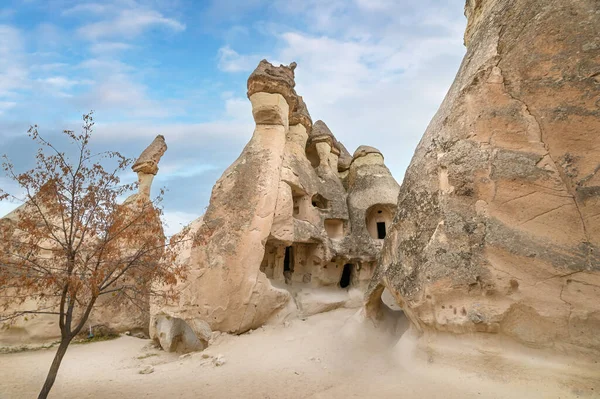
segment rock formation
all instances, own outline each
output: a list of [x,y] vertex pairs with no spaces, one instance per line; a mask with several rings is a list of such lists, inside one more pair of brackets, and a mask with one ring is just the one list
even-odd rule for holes
[[[205,216],[192,224],[186,234],[194,240],[182,250],[179,260],[189,267],[187,278],[177,288],[180,295],[179,302],[170,306],[152,306],[152,315],[185,321],[191,327],[201,321],[207,322],[211,329],[233,333],[241,333],[294,313],[306,315],[343,306],[360,305],[361,289],[365,288],[372,275],[385,233],[392,220],[399,187],[383,163],[383,155],[367,146],[353,158],[322,121],[313,124],[304,100],[295,93],[294,70],[297,64],[275,67],[263,59],[248,80],[248,94],[256,127],[251,139],[239,157],[224,173],[214,186]],[[351,294],[355,288],[359,295]]]
[[132,167],[132,170],[137,173],[138,177],[139,191],[140,196],[142,196],[146,199],[150,198],[151,185],[155,175],[158,173],[158,164],[167,149],[164,136],[158,135],[153,141],[141,154]]
[[467,52],[454,83],[417,148],[400,191],[396,218],[385,242],[381,260],[367,293],[366,314],[376,319],[380,314],[380,297],[386,286],[417,329],[427,334],[438,332],[466,333],[481,332],[500,334],[534,347],[550,347],[562,351],[580,350],[600,354],[600,172],[600,12],[600,3],[593,0],[566,2],[559,0],[468,0],[465,9],[468,21],[465,37]]
[[[100,327],[108,331],[120,332],[129,331],[147,331],[149,320],[149,298],[145,298],[134,305],[126,301],[117,301],[110,296],[103,296],[98,299],[96,306],[90,315],[87,325]],[[0,346],[7,346],[21,344],[41,343],[60,337],[60,330],[58,324],[58,315],[38,314],[30,317],[20,317],[15,320],[0,324]],[[148,206],[152,181],[158,170],[158,164],[167,147],[163,136],[159,135],[142,153],[132,167],[133,171],[138,173],[139,184],[138,193],[131,195],[121,206],[123,210],[132,207]],[[21,212],[26,212],[30,204],[26,203],[0,219],[0,223],[14,223],[19,220]],[[48,304],[33,300],[29,300],[11,311],[18,311],[48,309]],[[152,221],[154,230],[162,232],[162,222],[157,214],[156,219]]]

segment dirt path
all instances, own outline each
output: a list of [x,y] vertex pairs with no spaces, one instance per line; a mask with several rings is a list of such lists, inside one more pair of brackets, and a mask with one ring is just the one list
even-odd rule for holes
[[[241,336],[221,335],[205,353],[215,356],[221,353],[226,363],[216,367],[212,358],[205,358],[201,352],[183,358],[147,347],[149,341],[126,336],[112,341],[72,346],[67,353],[51,396],[57,398],[256,398],[260,399],[299,398],[323,399],[338,398],[434,398],[452,399],[485,398],[577,398],[581,392],[569,387],[554,385],[551,381],[503,380],[501,376],[491,379],[434,364],[408,365],[398,361],[397,351],[393,349],[396,340],[384,333],[364,326],[358,328],[352,318],[356,310],[343,309],[292,322],[285,326],[268,326]],[[53,356],[53,350],[0,355],[0,398],[5,399],[36,397]],[[150,374],[139,374],[140,370],[149,365],[155,370]]]

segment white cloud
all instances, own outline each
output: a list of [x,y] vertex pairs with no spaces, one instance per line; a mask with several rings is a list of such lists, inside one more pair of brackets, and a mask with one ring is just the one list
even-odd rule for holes
[[120,11],[114,17],[85,25],[79,28],[77,31],[79,35],[90,40],[96,40],[106,38],[133,38],[139,35],[149,28],[155,26],[167,28],[176,32],[182,31],[186,28],[184,24],[174,19],[163,16],[160,12],[147,9],[136,8],[132,9],[124,9]]
[[390,8],[394,5],[394,0],[354,0],[359,8],[368,10],[372,11],[373,10],[381,11],[379,10],[386,10]]
[[69,89],[75,86],[82,85],[87,85],[95,83],[88,79],[78,80],[80,79],[71,79],[64,76],[53,76],[41,79],[37,80],[42,83],[53,87],[58,90]]
[[169,143],[176,142],[185,143],[189,146],[195,145],[201,145],[211,141],[227,147],[229,141],[249,140],[254,126],[251,122],[246,123],[238,121],[220,121],[200,123],[172,123],[154,124],[142,121],[138,122],[134,121],[129,122],[105,123],[100,122],[96,124],[96,139],[106,141],[113,141],[126,138],[128,140],[152,139],[158,134],[163,134]]
[[64,69],[70,66],[66,63],[56,62],[52,62],[54,63],[47,63],[41,64],[31,65],[30,69],[33,71],[53,71],[59,69]]
[[14,92],[28,86],[28,74],[24,54],[24,41],[21,32],[17,29],[7,25],[0,25],[0,99],[9,97],[15,94]]
[[[306,29],[299,31],[280,25],[271,31],[280,45],[273,55],[284,63],[297,62],[296,77],[296,91],[303,96],[314,120],[323,119],[337,136],[351,150],[362,144],[373,145],[383,150],[388,165],[397,179],[401,180],[416,145],[451,84],[464,52],[462,33],[466,22],[461,14],[461,5],[451,14],[431,0],[419,5],[383,0],[355,0],[356,9],[348,2],[329,2],[326,6],[320,0],[307,0],[294,12],[302,14],[307,20]],[[233,64],[248,71],[252,69],[246,60],[252,57],[227,47],[227,55]],[[289,5],[277,3],[280,9],[286,11]],[[310,18],[319,13],[323,13],[319,21]]]
[[159,180],[167,180],[173,178],[186,178],[198,176],[214,170],[220,170],[219,166],[210,164],[193,164],[177,162],[173,162],[169,163],[161,163],[160,168]]
[[112,9],[111,4],[93,3],[86,3],[82,4],[78,4],[61,12],[62,15],[65,16],[76,14],[101,14],[106,13]]
[[228,98],[225,102],[225,111],[227,116],[232,119],[238,121],[245,122],[251,124],[253,120],[252,117],[252,108],[250,103],[247,98]]
[[88,59],[74,67],[79,73],[90,77],[85,81],[89,87],[87,91],[78,95],[74,100],[78,107],[85,109],[93,109],[99,111],[110,111],[115,115],[126,116],[130,118],[148,117],[153,118],[161,118],[177,114],[183,111],[175,104],[170,104],[168,100],[160,101],[153,99],[146,84],[136,78],[139,73],[136,68],[115,59],[99,57]]
[[241,55],[227,46],[225,46],[218,49],[218,65],[219,69],[229,72],[238,72],[252,70],[256,67],[261,59],[268,58],[268,57],[253,54],[245,55]]
[[100,54],[110,53],[128,50],[134,47],[133,45],[125,43],[119,42],[99,42],[91,45],[89,50],[93,53]]
[[0,115],[4,114],[6,111],[16,106],[17,104],[16,102],[6,101],[0,101]]

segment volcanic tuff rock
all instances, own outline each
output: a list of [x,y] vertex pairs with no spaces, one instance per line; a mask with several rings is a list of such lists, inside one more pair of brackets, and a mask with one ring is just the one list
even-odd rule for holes
[[164,136],[158,135],[153,141],[141,154],[132,167],[132,170],[137,173],[144,173],[156,175],[158,171],[158,164],[162,156],[167,151],[167,147]]
[[[278,321],[298,313],[304,315],[343,306],[356,306],[356,292],[362,292],[370,279],[383,241],[374,226],[379,222],[379,234],[384,234],[393,217],[393,211],[377,215],[367,222],[367,209],[376,206],[381,198],[386,198],[386,204],[395,202],[399,188],[383,164],[383,157],[379,154],[368,162],[356,162],[321,120],[313,125],[305,102],[294,91],[294,65],[275,67],[263,59],[248,80],[248,93],[256,126],[252,137],[237,160],[228,168],[214,186],[206,214],[191,225],[186,234],[194,240],[182,246],[177,262],[185,263],[189,268],[187,279],[179,283],[180,302],[168,305],[152,305],[152,315],[169,315],[160,321],[168,331],[174,319],[191,325],[198,321],[206,321],[212,330],[239,333],[256,328],[270,321]],[[349,192],[344,184],[354,167],[357,177],[353,195],[360,209],[351,209]],[[389,183],[379,189],[374,186],[381,178]],[[369,180],[368,170],[384,175]],[[372,225],[371,235],[365,224]],[[344,158],[341,166],[340,155]]]
[[379,297],[387,286],[412,322],[420,331],[483,332],[503,334],[528,345],[566,350],[576,348],[600,352],[600,223],[600,2],[593,0],[567,2],[560,0],[468,0],[465,10],[469,20],[465,35],[467,52],[453,85],[420,142],[401,187],[395,222],[386,239],[380,263],[367,293],[367,314],[376,318],[379,313]]
[[191,323],[187,323],[180,319],[170,317],[162,314],[153,315],[150,325],[150,336],[156,342],[167,352],[187,353],[206,349],[211,338],[212,332],[207,323],[201,320],[195,320]]
[[[90,315],[88,322],[90,326],[103,325],[107,328],[118,332],[142,330],[148,330],[149,314],[149,299],[145,298],[137,303],[122,302],[116,303],[110,295],[99,297],[96,306]],[[28,343],[41,343],[61,336],[56,315],[39,314],[29,318],[19,318],[13,324],[5,323],[0,323],[0,346]],[[163,135],[158,135],[154,140],[141,154],[131,169],[138,174],[139,183],[138,192],[128,197],[120,207],[124,210],[149,204],[152,180],[158,171],[158,165],[167,148]],[[158,214],[153,213],[153,219],[148,224],[147,234],[158,234],[164,238],[162,223]],[[26,203],[2,218],[0,218],[0,223],[13,223],[18,220],[20,212],[26,212],[30,204]],[[41,308],[47,309],[48,304],[32,300],[28,300],[15,310],[35,310]]]

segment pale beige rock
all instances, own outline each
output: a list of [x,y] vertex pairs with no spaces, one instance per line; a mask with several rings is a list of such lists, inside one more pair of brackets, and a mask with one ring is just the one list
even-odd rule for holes
[[212,335],[210,327],[206,322],[197,318],[185,321],[178,318],[163,314],[157,314],[152,316],[150,323],[150,338],[159,344],[165,351],[170,352],[186,353],[203,350],[207,348]]
[[[153,306],[152,314],[165,314],[186,321],[196,318],[206,321],[212,329],[232,333],[242,333],[270,322],[283,322],[286,318],[326,311],[343,306],[359,306],[356,293],[365,287],[372,275],[382,240],[371,238],[364,221],[354,224],[348,204],[348,193],[340,176],[340,155],[343,159],[342,171],[350,169],[351,156],[322,121],[312,124],[307,107],[294,90],[294,65],[275,67],[262,60],[255,72],[248,78],[248,93],[256,126],[253,136],[238,159],[224,173],[213,188],[210,204],[204,217],[192,225],[189,233],[194,239],[193,244],[182,247],[178,261],[189,266],[189,276],[177,288],[181,295],[179,302],[168,306]],[[377,166],[362,168],[354,190],[358,198],[363,196],[357,216],[365,218],[367,208],[378,203],[376,199],[392,197],[391,204],[396,200],[398,188],[379,155]],[[385,174],[384,178],[363,176],[370,172]],[[379,186],[390,179],[394,184]]]
[[262,60],[250,76],[247,83],[247,95],[250,99],[255,93],[279,94],[283,96],[288,106],[288,115],[287,120],[291,119],[293,112],[295,117],[303,119],[301,115],[305,114],[306,107],[304,103],[295,92],[294,71],[297,63],[293,63],[288,66],[280,65],[279,67],[275,67],[266,60]]
[[282,95],[256,91],[249,96],[254,110],[259,108],[261,112],[253,112],[257,124],[252,138],[238,159],[226,170],[213,189],[210,204],[200,226],[195,234],[188,261],[189,275],[179,288],[180,298],[178,303],[163,309],[166,313],[185,320],[200,317],[215,330],[230,332],[242,332],[261,325],[278,310],[285,307],[290,296],[287,291],[274,288],[264,274],[259,271],[264,252],[264,244],[270,232],[274,216],[288,120],[289,106]]
[[363,145],[359,147],[358,147],[354,153],[353,158],[353,160],[365,156],[369,154],[379,154],[383,158],[382,154],[379,150],[375,148],[370,146]]
[[380,264],[368,292],[366,310],[371,317],[377,318],[383,286],[390,290],[418,330],[430,335],[440,332],[465,333],[495,333],[535,347],[548,347],[571,354],[578,352],[600,356],[600,340],[596,331],[600,325],[600,163],[600,118],[597,76],[600,72],[600,48],[588,45],[597,39],[597,28],[600,24],[600,3],[593,1],[567,2],[556,0],[469,0],[465,10],[469,20],[465,35],[467,53],[455,81],[419,145],[406,174],[398,202],[398,214],[384,246]]
[[288,126],[288,121],[289,107],[283,96],[262,92],[257,92],[249,97],[252,104],[252,111],[254,120],[257,125],[261,124],[268,125],[277,125]]
[[151,188],[154,177],[158,172],[158,164],[167,149],[164,136],[158,135],[154,140],[141,154],[132,167],[132,170],[138,174],[138,194],[130,196],[124,203],[132,203],[135,199],[146,200],[150,200]]
[[156,175],[158,171],[158,164],[162,156],[167,151],[167,147],[164,136],[158,135],[154,140],[141,154],[132,167],[133,171],[137,173],[142,173]]
[[[140,308],[139,303],[135,305],[128,302],[114,303],[113,299],[107,295],[99,298],[96,305],[90,314],[88,322],[84,328],[103,326],[116,332],[134,331],[143,332],[148,331],[149,315],[149,302]],[[24,316],[7,323],[0,323],[0,347],[27,344],[39,344],[55,340],[60,337],[60,329],[58,323],[58,316],[42,314]],[[131,169],[138,173],[139,185],[139,191],[125,200],[123,206],[139,206],[139,201],[149,201],[152,181],[158,170],[158,164],[167,147],[163,136],[159,135],[154,140],[142,153]],[[49,305],[43,302],[29,300],[14,308],[14,311],[35,311],[41,308],[47,309]],[[0,223],[10,223],[18,220],[20,212],[26,212],[29,204],[24,204],[1,219]],[[157,216],[155,223],[162,226],[161,220]]]
[[352,161],[352,157],[346,148],[342,143],[338,141],[338,145],[340,152],[338,163],[338,171],[341,172],[347,171],[350,167]]

